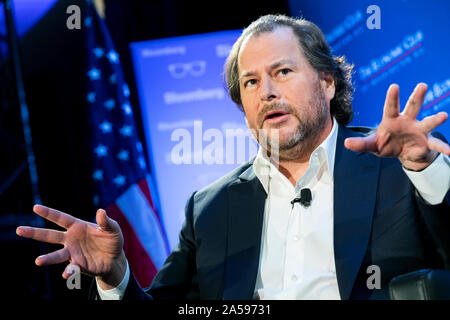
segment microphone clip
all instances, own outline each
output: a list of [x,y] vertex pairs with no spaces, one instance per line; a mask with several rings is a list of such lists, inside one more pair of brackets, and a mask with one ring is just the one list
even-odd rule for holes
[[292,204],[292,208],[293,208],[295,203],[300,202],[304,207],[308,207],[312,204],[311,203],[312,198],[310,189],[309,189],[306,188],[301,190],[301,196],[299,197],[294,198],[290,203]]

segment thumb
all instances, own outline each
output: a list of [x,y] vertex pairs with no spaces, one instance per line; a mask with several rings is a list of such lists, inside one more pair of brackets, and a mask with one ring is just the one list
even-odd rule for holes
[[357,137],[349,138],[345,139],[344,144],[345,147],[350,150],[357,152],[376,152],[375,135],[369,135],[371,136],[363,137]]
[[119,228],[117,222],[107,216],[106,211],[103,209],[98,209],[96,213],[96,219],[97,223],[102,230],[107,231],[113,232],[117,232]]
[[80,271],[80,268],[76,263],[72,262],[68,264],[63,273],[62,276],[64,279],[68,279],[69,277],[78,273],[79,275]]

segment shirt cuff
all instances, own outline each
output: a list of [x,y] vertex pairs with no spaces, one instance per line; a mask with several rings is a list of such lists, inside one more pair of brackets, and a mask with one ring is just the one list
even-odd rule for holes
[[436,205],[442,203],[443,199],[450,188],[450,160],[448,156],[441,153],[438,156],[428,167],[421,171],[412,171],[403,167],[403,169],[410,180],[422,198],[431,205]]
[[96,278],[97,289],[101,300],[122,300],[123,297],[125,293],[129,280],[130,272],[128,262],[127,260],[127,265],[126,272],[123,279],[122,280],[118,286],[112,289],[108,290],[104,290],[100,287]]

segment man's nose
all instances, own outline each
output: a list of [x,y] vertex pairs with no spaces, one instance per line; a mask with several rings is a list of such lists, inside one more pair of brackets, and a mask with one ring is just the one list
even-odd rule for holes
[[276,86],[273,81],[270,77],[266,77],[266,78],[261,80],[261,90],[260,94],[261,96],[261,100],[267,102],[278,99],[279,98],[279,94],[277,90],[276,91]]

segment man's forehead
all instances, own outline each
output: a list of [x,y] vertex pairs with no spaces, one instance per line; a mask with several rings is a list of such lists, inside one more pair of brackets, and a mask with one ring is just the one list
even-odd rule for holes
[[287,37],[295,36],[294,30],[291,26],[281,25],[276,25],[278,26],[273,26],[270,30],[269,28],[260,30],[256,30],[250,34],[246,36],[243,42],[241,47],[243,47],[246,43],[252,39],[258,38],[262,36],[272,35],[276,35],[280,36]]
[[291,27],[283,26],[279,26],[270,31],[266,31],[248,36],[243,42],[238,57],[238,64],[239,74],[243,71],[251,71],[252,66],[256,66],[261,63],[272,65],[282,61],[284,62],[298,60],[303,54],[297,39]]

